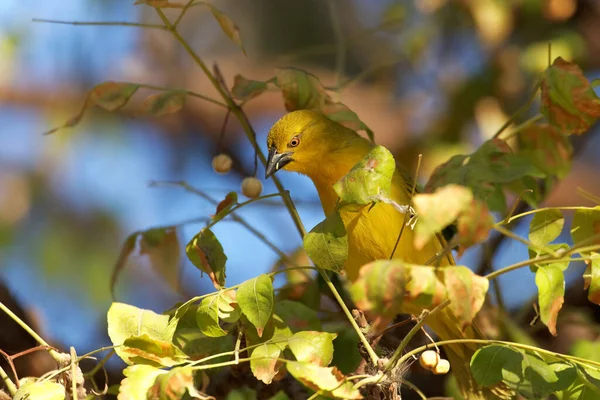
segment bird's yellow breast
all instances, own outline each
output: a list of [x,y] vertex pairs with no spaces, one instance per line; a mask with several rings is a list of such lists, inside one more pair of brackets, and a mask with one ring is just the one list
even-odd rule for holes
[[[349,245],[348,259],[345,264],[345,268],[348,278],[353,281],[357,278],[360,267],[372,261],[379,259],[389,259],[394,253],[393,258],[400,259],[413,264],[425,264],[443,249],[442,244],[437,238],[432,241],[421,250],[416,250],[413,245],[414,234],[411,228],[407,226],[402,230],[405,216],[389,204],[379,203],[374,206],[355,207],[351,206],[344,207],[339,211],[348,235]],[[349,172],[351,168],[365,156],[369,148],[350,148],[342,154],[320,160],[321,165],[327,170],[316,174],[309,175],[318,191],[325,215],[329,215],[334,211],[338,198],[332,185]],[[402,173],[397,169],[394,174],[390,196],[392,200],[401,205],[408,205],[410,201],[410,187]],[[395,252],[393,250],[401,229],[402,234]]]

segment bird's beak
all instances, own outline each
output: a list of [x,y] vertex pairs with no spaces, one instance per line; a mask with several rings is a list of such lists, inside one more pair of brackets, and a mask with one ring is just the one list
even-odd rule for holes
[[272,175],[287,164],[293,161],[291,152],[282,153],[278,153],[275,148],[271,148],[269,151],[266,168],[265,175],[265,179]]

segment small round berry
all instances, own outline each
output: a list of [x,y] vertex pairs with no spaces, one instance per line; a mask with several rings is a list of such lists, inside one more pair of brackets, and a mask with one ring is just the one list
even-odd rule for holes
[[262,189],[262,185],[261,181],[256,178],[252,177],[246,177],[242,182],[241,187],[242,193],[247,197],[252,199],[257,197],[261,195]]
[[447,374],[450,370],[450,365],[448,360],[444,359],[440,359],[437,365],[432,370],[435,375],[442,375]]
[[230,156],[226,154],[222,153],[214,157],[212,161],[212,164],[214,171],[220,174],[224,174],[228,173],[231,169],[232,165],[232,160]]
[[436,366],[440,360],[439,354],[436,351],[432,350],[427,350],[420,354],[419,362],[422,367],[426,369],[433,370]]

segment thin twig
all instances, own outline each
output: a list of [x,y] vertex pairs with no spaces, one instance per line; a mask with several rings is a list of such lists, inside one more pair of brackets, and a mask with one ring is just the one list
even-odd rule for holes
[[114,26],[133,27],[155,29],[168,30],[165,26],[156,24],[149,24],[129,22],[117,22],[95,21],[70,21],[60,20],[44,19],[34,18],[31,22],[44,23],[48,23],[69,25],[82,26]]
[[[412,187],[408,206],[410,207],[407,209],[411,211],[413,203],[413,198],[416,191],[418,176],[422,160],[422,154],[418,155],[417,165],[415,173]],[[409,219],[410,213],[411,212],[407,211],[404,215],[403,223],[393,248],[392,252],[390,256],[390,260],[393,259],[395,253],[400,240],[404,229],[407,224]]]

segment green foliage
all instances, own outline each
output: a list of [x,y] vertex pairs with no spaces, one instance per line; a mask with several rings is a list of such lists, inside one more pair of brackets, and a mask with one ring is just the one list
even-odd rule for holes
[[[538,289],[539,317],[553,336],[558,334],[557,322],[565,294],[565,274],[575,253],[588,265],[583,275],[590,302],[600,305],[600,207],[576,207],[570,230],[574,246],[555,242],[564,230],[567,209],[545,208],[512,215],[521,198],[534,208],[542,198],[540,184],[548,188],[571,171],[572,148],[568,135],[584,133],[600,116],[600,101],[579,67],[558,57],[541,77],[541,111],[548,123],[537,124],[538,116],[517,127],[502,139],[505,127],[469,155],[456,155],[435,169],[422,194],[416,194],[409,204],[395,204],[390,193],[396,168],[394,157],[384,146],[373,146],[369,153],[333,186],[340,199],[335,210],[303,237],[303,249],[316,267],[298,264],[247,223],[251,232],[279,253],[288,270],[263,274],[231,287],[226,287],[226,261],[223,247],[210,228],[230,215],[241,224],[245,222],[232,212],[252,202],[281,195],[302,233],[301,222],[284,188],[278,193],[239,203],[237,192],[229,192],[205,225],[186,245],[185,252],[191,263],[208,276],[218,291],[193,298],[162,314],[121,303],[113,303],[107,315],[108,333],[117,355],[127,364],[118,399],[147,399],[212,398],[198,391],[194,380],[206,370],[221,369],[248,362],[253,377],[267,385],[287,373],[320,397],[362,399],[361,388],[398,378],[374,358],[366,376],[348,377],[339,371],[353,373],[362,357],[357,348],[374,351],[365,337],[372,325],[357,327],[327,272],[341,273],[348,256],[348,228],[338,213],[344,206],[359,210],[384,201],[408,217],[405,229],[413,230],[415,248],[419,250],[455,223],[458,234],[437,257],[459,244],[459,256],[467,248],[487,240],[491,229],[528,245],[530,259],[479,276],[465,266],[451,265],[440,268],[435,260],[419,266],[399,260],[375,260],[363,266],[349,290],[356,307],[367,313],[368,322],[391,321],[398,313],[420,310],[415,332],[446,304],[463,334],[484,306],[490,282],[500,275],[529,265]],[[260,81],[237,75],[230,93],[216,66],[213,74],[180,35],[177,26],[188,9],[197,4],[208,8],[225,35],[244,52],[239,27],[225,14],[207,2],[180,3],[161,0],[141,0],[134,3],[153,7],[164,24],[162,28],[183,44],[225,103],[191,91],[125,82],[102,82],[90,90],[79,113],[51,132],[78,124],[89,107],[96,105],[110,112],[122,110],[141,87],[154,91],[137,108],[135,115],[160,117],[181,110],[192,96],[221,106],[239,119],[259,159],[265,159],[241,106],[270,90],[280,91],[287,111],[303,109],[317,110],[350,129],[365,132],[373,140],[373,133],[355,112],[336,100],[316,76],[296,68],[278,68],[271,79]],[[600,397],[600,349],[595,342],[579,341],[568,356],[525,344],[455,338],[439,345],[458,343],[479,347],[470,360],[471,377],[484,389],[502,384],[513,394],[530,398],[591,399]],[[111,291],[135,249],[149,260],[154,271],[173,288],[178,289],[180,254],[178,233],[174,225],[135,232],[126,239],[112,274]],[[50,378],[23,384],[13,398],[65,399],[65,386]],[[307,269],[318,269],[341,307],[322,319],[328,305],[313,277],[302,273]],[[396,29],[408,10],[395,4],[386,11],[384,29]],[[511,222],[533,213],[526,239],[507,229]],[[255,390],[244,388],[230,391],[227,400],[257,399]],[[273,280],[277,273],[285,273],[288,285],[276,295]],[[419,36],[406,52],[414,56],[422,52],[425,34]],[[182,12],[173,24],[162,11],[170,7]],[[508,212],[508,190],[520,196]],[[402,356],[405,360],[429,347],[420,347]],[[401,354],[412,337],[410,333],[397,350]],[[284,290],[304,284],[300,294]],[[270,399],[283,400],[289,397],[281,391]],[[497,223],[489,210],[502,213]],[[509,123],[523,117],[518,111]],[[508,139],[516,136],[514,147]],[[204,199],[213,199],[196,190]]]
[[303,245],[306,252],[312,261],[321,268],[338,272],[342,271],[345,262],[348,256],[348,239],[344,225],[339,213],[335,212],[325,218],[325,220],[318,224],[308,233],[304,236]]

